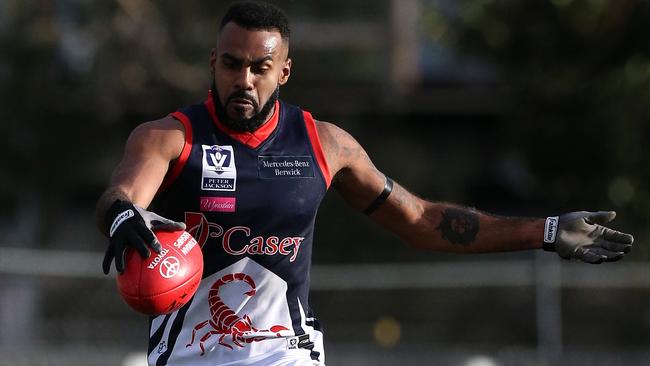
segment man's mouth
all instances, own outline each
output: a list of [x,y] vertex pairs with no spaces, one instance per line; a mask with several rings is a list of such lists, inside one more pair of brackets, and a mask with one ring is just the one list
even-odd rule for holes
[[233,98],[229,101],[234,107],[241,108],[250,108],[254,107],[254,103],[250,100],[245,98]]

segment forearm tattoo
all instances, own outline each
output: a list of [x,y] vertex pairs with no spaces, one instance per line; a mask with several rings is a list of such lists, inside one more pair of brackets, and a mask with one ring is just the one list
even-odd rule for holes
[[443,239],[447,240],[453,244],[467,246],[473,243],[479,231],[479,221],[477,213],[467,209],[453,208],[447,208],[442,213],[442,220],[440,224],[437,228],[441,233]]

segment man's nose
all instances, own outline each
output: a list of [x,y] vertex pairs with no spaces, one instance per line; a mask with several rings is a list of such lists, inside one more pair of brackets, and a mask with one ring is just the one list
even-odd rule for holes
[[250,67],[243,67],[238,74],[236,82],[236,87],[241,90],[252,90],[254,85],[253,82],[254,75],[251,71]]

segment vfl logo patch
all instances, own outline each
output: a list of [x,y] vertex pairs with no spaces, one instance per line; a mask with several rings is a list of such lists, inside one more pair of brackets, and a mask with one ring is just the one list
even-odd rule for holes
[[202,163],[202,175],[201,190],[224,191],[235,191],[236,187],[236,175],[237,177],[233,146],[206,145],[202,145],[203,152]]

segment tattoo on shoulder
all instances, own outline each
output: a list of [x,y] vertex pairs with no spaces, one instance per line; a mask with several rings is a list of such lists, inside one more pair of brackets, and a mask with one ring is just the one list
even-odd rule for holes
[[474,242],[479,230],[479,221],[478,216],[476,213],[466,209],[454,208],[447,208],[442,213],[442,220],[437,229],[441,231],[442,238],[447,240],[453,244],[457,244],[467,246]]

